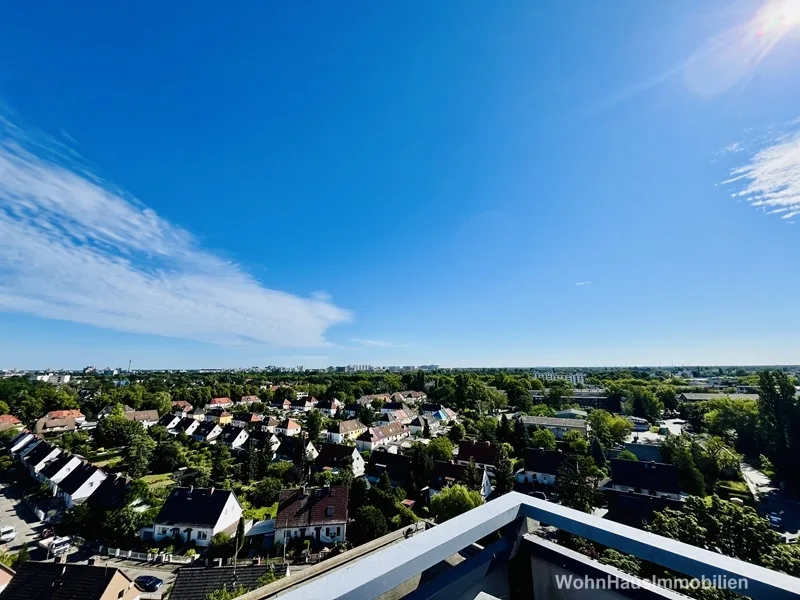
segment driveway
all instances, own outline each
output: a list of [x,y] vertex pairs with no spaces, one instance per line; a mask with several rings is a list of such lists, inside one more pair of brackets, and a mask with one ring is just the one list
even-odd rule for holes
[[772,484],[770,479],[762,472],[743,461],[740,465],[743,478],[756,499],[758,511],[763,517],[772,512],[780,513],[783,521],[781,532],[786,533],[791,538],[796,538],[800,533],[800,503],[786,492]]
[[6,483],[0,483],[0,525],[5,526],[9,525],[16,528],[16,536],[14,540],[2,547],[15,553],[25,543],[31,543],[39,537],[39,530],[41,524],[28,506],[21,502],[22,493],[16,488]]

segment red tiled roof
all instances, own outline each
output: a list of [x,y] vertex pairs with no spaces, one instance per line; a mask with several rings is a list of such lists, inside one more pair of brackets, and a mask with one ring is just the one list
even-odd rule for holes
[[289,418],[282,421],[278,428],[285,429],[296,429],[294,428],[300,429],[301,427],[299,423],[294,419]]
[[6,414],[4,415],[0,415],[0,424],[10,424],[14,425],[22,423],[18,418],[13,415]]
[[219,398],[213,398],[210,402],[210,406],[231,404],[231,402],[230,398],[226,397],[223,397]]
[[466,440],[462,440],[459,444],[457,459],[465,461],[473,460],[477,463],[488,464],[494,464],[500,451],[500,447],[496,445],[492,445],[488,442],[483,442]]
[[345,523],[348,517],[348,488],[344,486],[330,486],[332,487],[285,490],[280,491],[278,511],[275,525],[276,529],[292,527],[309,527]]
[[51,411],[45,415],[47,418],[56,419],[71,417],[74,418],[82,418],[85,416],[79,411],[81,410],[74,409],[70,410],[59,410]]
[[259,397],[254,395],[250,395],[248,396],[242,396],[240,402],[243,403],[248,403],[259,402],[261,401]]

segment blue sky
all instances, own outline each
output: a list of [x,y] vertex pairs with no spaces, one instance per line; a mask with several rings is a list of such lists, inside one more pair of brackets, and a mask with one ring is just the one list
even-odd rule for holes
[[800,233],[800,86],[800,1],[727,1],[617,2],[400,3],[241,3],[235,8],[195,2],[9,4],[0,17],[0,368],[77,367],[133,364],[141,368],[260,365],[399,364],[436,363],[449,366],[800,363],[797,343]]

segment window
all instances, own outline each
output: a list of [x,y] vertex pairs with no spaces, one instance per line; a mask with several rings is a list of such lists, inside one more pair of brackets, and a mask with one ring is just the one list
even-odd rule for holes
[[328,506],[326,512],[326,514],[328,517],[333,516],[333,506]]
[[206,540],[208,539],[208,535],[206,531],[198,530],[196,533],[196,538],[199,540]]
[[336,531],[336,535],[339,536],[340,534],[340,530],[341,530],[340,526],[337,526]]
[[163,535],[167,535],[168,529],[165,527],[161,527],[160,530],[160,534]]

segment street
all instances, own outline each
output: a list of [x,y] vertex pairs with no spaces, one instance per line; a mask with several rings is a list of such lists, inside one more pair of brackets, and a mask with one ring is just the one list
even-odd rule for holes
[[0,526],[13,526],[16,530],[16,538],[2,547],[12,552],[16,552],[25,543],[30,543],[38,538],[38,530],[41,524],[29,508],[21,502],[21,492],[16,488],[5,483],[0,483]]
[[743,477],[750,490],[754,495],[757,501],[757,510],[763,517],[772,512],[779,513],[783,521],[780,531],[790,539],[797,539],[800,535],[800,503],[783,490],[772,485],[770,479],[762,472],[745,462],[741,462],[740,466]]

